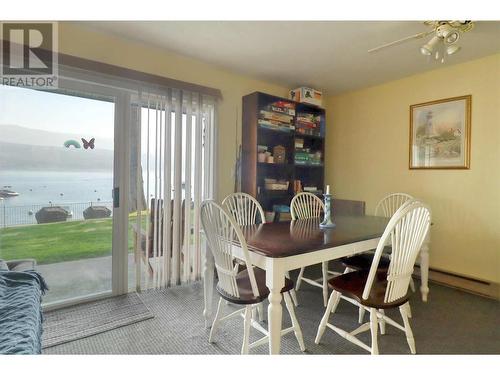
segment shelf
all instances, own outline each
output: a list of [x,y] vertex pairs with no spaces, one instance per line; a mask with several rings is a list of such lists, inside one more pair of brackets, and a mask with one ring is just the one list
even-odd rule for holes
[[283,196],[294,195],[287,190],[271,190],[261,189],[259,195],[278,196]]
[[324,167],[324,164],[300,164],[294,163],[295,167],[299,167],[314,168],[320,168]]
[[295,134],[295,138],[299,138],[312,139],[324,140],[324,137],[320,135],[313,135],[305,134],[294,132]]
[[295,131],[291,129],[289,130],[282,130],[270,128],[265,127],[258,125],[258,129],[263,131],[272,133],[273,134],[278,134],[286,136],[291,137],[295,135]]
[[257,165],[260,166],[268,166],[279,167],[283,168],[288,167],[293,165],[295,164],[285,163],[272,163],[262,162],[258,162]]

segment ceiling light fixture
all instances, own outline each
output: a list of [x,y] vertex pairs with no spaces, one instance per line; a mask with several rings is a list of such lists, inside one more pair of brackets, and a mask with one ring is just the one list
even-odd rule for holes
[[447,47],[446,51],[448,55],[451,55],[457,52],[461,49],[461,47],[457,45],[452,45]]
[[436,61],[439,60],[443,63],[445,62],[445,56],[457,53],[462,48],[455,44],[460,38],[460,31],[449,23],[441,23],[435,30],[434,36],[424,45],[420,48],[420,52],[424,55],[429,56],[433,56]]
[[429,56],[431,55],[436,47],[440,41],[440,39],[438,36],[434,36],[429,42],[422,46],[420,50],[422,54]]
[[421,39],[431,35],[433,36],[429,41],[420,47],[421,54],[427,56],[429,60],[440,60],[443,64],[446,56],[454,54],[461,50],[461,47],[456,44],[460,38],[462,33],[468,32],[473,29],[474,25],[473,21],[425,21],[424,25],[432,27],[432,30],[422,32],[386,43],[367,51],[370,53],[375,53],[381,50],[415,39]]
[[442,38],[445,44],[452,44],[456,43],[459,39],[460,38],[460,34],[458,30],[454,28],[449,24],[443,24],[436,29],[436,35],[441,38]]

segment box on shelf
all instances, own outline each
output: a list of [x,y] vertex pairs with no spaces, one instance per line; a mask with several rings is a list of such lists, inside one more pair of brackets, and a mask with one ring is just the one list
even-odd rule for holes
[[269,178],[265,178],[264,181],[266,190],[287,190],[289,185],[289,181],[284,180],[280,180]]
[[276,205],[278,204],[274,205],[273,206],[273,212],[286,213],[290,213],[290,206],[281,204],[282,205]]
[[278,145],[273,148],[274,163],[282,164],[286,162],[286,151],[285,147],[281,145]]
[[311,88],[305,87],[302,87],[291,90],[289,94],[290,99],[298,102],[307,103],[319,106],[322,106],[322,92]]
[[276,213],[273,211],[265,211],[265,217],[266,223],[269,223],[274,221]]
[[309,192],[315,192],[319,190],[316,186],[305,186],[303,187],[304,191]]
[[288,188],[289,182],[277,182],[275,183],[265,183],[265,189],[268,190],[274,191],[278,190],[279,191],[283,191],[288,190]]
[[288,102],[284,101],[276,101],[278,102],[271,103],[268,107],[269,110],[275,112],[281,113],[293,116],[295,116],[295,103]]

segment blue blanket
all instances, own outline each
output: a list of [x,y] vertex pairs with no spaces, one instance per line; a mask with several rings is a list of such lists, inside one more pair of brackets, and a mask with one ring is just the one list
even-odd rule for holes
[[41,297],[48,288],[44,280],[41,275],[34,271],[17,272],[13,271],[0,271],[0,354],[41,354],[42,318]]

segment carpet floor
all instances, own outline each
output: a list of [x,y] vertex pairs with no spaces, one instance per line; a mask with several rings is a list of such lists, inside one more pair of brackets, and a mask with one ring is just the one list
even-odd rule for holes
[[[234,318],[221,323],[213,344],[208,343],[208,330],[204,328],[203,312],[203,289],[201,283],[158,291],[148,291],[140,294],[141,298],[153,314],[153,318],[43,350],[43,354],[240,354],[243,329],[242,319]],[[420,293],[415,293],[410,300],[413,316],[410,321],[416,342],[417,354],[500,354],[500,325],[499,302],[443,286],[431,283],[428,303],[421,302]],[[367,354],[367,352],[327,329],[320,345],[314,344],[314,338],[324,310],[320,290],[305,284],[297,294],[301,305],[295,310],[302,329],[307,350],[304,354]],[[385,335],[379,337],[379,350],[381,354],[409,354],[409,349],[403,332],[387,324]],[[357,326],[357,308],[346,301],[341,301],[336,313],[330,317],[330,321],[349,331]],[[283,337],[281,352],[285,354],[302,354],[292,332]],[[398,308],[386,313],[395,320],[401,323]],[[250,351],[256,354],[267,354],[267,344]],[[357,336],[366,343],[370,344],[369,331]],[[291,325],[287,311],[283,308],[284,327]],[[252,329],[251,341],[261,338],[261,334]],[[216,307],[216,293],[214,293],[214,310]]]

